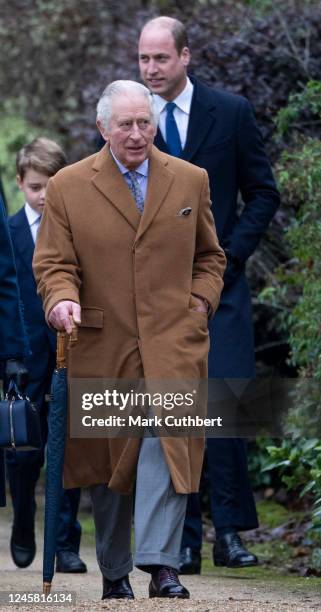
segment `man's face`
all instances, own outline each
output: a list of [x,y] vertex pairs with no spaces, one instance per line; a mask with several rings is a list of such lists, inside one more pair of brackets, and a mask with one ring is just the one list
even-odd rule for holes
[[175,46],[173,35],[169,29],[157,26],[147,26],[142,32],[139,42],[139,64],[141,77],[152,93],[159,95],[168,101],[175,99],[184,88],[186,84],[186,72],[190,59],[190,54],[188,48],[184,47],[180,55],[179,55]]
[[46,175],[29,168],[25,173],[24,177],[22,179],[18,174],[17,178],[17,182],[20,189],[24,194],[25,199],[28,203],[38,214],[42,214],[44,208],[45,202],[45,195],[48,182],[50,177]]
[[156,131],[153,123],[148,101],[145,96],[136,94],[130,95],[122,95],[114,96],[112,100],[112,114],[107,131],[98,122],[98,125],[103,137],[109,144],[115,156],[128,170],[132,170],[136,168],[150,155]]

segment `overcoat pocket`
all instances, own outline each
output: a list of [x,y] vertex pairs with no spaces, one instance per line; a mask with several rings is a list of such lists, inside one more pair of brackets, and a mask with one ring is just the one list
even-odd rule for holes
[[102,328],[104,320],[104,310],[99,308],[89,307],[81,307],[81,322],[80,327]]

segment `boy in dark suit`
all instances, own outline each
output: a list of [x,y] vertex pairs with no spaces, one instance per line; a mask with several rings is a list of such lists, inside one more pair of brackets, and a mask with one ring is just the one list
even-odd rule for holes
[[[43,448],[38,451],[11,451],[7,453],[7,466],[14,513],[13,525],[10,545],[13,560],[18,567],[27,567],[32,563],[36,550],[34,529],[36,505],[35,498],[35,489],[44,460],[44,448],[47,437],[47,415],[46,396],[50,390],[50,384],[55,362],[55,352],[56,338],[45,322],[41,299],[37,294],[32,268],[32,260],[37,233],[45,202],[45,193],[49,178],[66,164],[65,154],[57,143],[45,138],[37,138],[20,150],[17,156],[17,182],[26,199],[24,207],[8,221],[14,249],[19,287],[24,308],[24,314],[33,357],[26,359],[29,372],[29,383],[26,391],[31,400],[37,405],[41,415],[43,440]],[[79,557],[81,529],[77,516],[80,497],[80,489],[64,490],[61,502],[56,555],[56,571],[65,572],[86,572],[87,567]]]

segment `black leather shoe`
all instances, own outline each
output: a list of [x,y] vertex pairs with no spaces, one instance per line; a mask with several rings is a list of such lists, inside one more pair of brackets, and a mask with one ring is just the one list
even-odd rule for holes
[[102,600],[107,599],[134,599],[134,594],[130,584],[128,575],[114,581],[112,581],[103,576],[103,591]]
[[72,551],[58,551],[56,554],[56,572],[67,573],[83,573],[87,572],[87,567],[85,563],[81,560],[78,554]]
[[239,535],[235,532],[231,532],[219,537],[214,544],[213,555],[214,566],[223,566],[231,568],[240,568],[254,566],[258,564],[258,560],[255,555],[246,550]]
[[165,598],[182,598],[186,599],[190,597],[189,591],[180,583],[176,569],[164,566],[160,566],[158,570],[152,573],[152,578],[149,587],[149,597],[152,598],[156,597]]
[[181,549],[180,555],[179,574],[188,575],[201,574],[201,555],[200,551],[196,551],[189,547],[186,547]]
[[10,543],[10,547],[12,558],[17,567],[25,568],[29,566],[32,562],[35,556],[36,552],[36,546],[34,534],[33,532],[21,531],[13,527]]

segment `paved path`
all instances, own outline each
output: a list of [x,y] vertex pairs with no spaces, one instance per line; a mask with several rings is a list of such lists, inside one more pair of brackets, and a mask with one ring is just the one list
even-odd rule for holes
[[[103,610],[151,612],[183,611],[188,612],[233,612],[268,612],[272,611],[285,612],[299,612],[308,610],[321,611],[321,579],[319,594],[315,580],[311,582],[310,591],[308,579],[302,580],[302,587],[298,586],[296,581],[292,584],[279,584],[276,577],[275,581],[242,577],[242,572],[227,570],[217,575],[187,576],[182,580],[191,593],[191,599],[182,601],[154,600],[147,600],[148,584],[148,575],[136,569],[132,574],[131,581],[137,600],[128,602],[120,601],[104,602],[100,601],[102,587],[93,546],[82,546],[81,555],[88,567],[88,573],[80,575],[58,574],[54,577],[53,591],[73,591],[76,595],[76,602],[72,605],[55,605],[47,606],[43,604],[38,606],[33,605],[5,606],[0,602],[0,610],[36,611],[40,609],[65,610],[72,612],[87,610]],[[38,527],[37,538],[38,551],[34,561],[30,567],[22,570],[16,567],[11,558],[8,544],[10,537],[10,509],[0,509],[0,591],[21,592],[42,592],[42,533]]]

